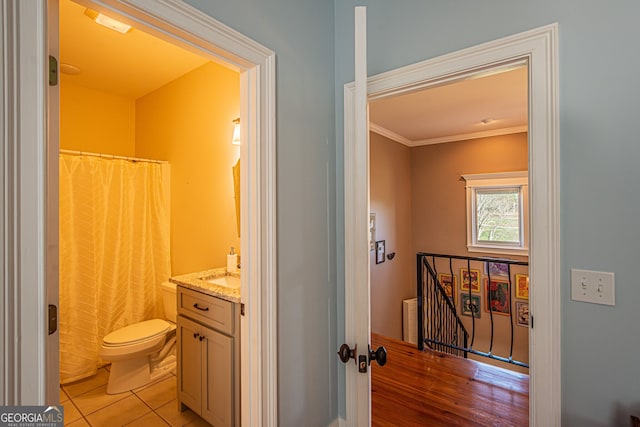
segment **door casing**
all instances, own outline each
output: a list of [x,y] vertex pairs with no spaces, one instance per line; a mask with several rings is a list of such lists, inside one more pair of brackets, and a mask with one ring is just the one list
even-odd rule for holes
[[[48,145],[46,77],[48,62],[47,7],[57,7],[57,2],[7,0],[0,9],[1,43],[10,48],[1,50],[4,66],[0,73],[4,88],[13,88],[3,99],[0,124],[7,142],[0,164],[9,164],[9,168],[2,168],[2,182],[9,191],[3,194],[2,218],[9,233],[2,247],[3,271],[3,307],[10,318],[4,322],[0,336],[6,352],[0,371],[0,380],[4,385],[0,393],[0,400],[6,404],[52,404],[57,403],[58,374],[51,367],[59,356],[47,345],[46,318],[47,295],[58,295],[57,275],[57,241],[47,240],[46,229],[58,228],[57,219],[46,215],[46,206],[57,206],[57,194],[48,191],[48,186],[57,188],[57,172],[58,151]],[[275,54],[270,50],[179,0],[108,0],[91,2],[79,0],[84,4],[133,19],[158,36],[177,44],[197,49],[210,58],[240,72],[243,145],[240,149],[244,167],[241,172],[241,217],[243,257],[242,291],[245,314],[241,319],[242,373],[242,426],[277,425],[276,223]]]
[[[530,313],[535,322],[529,337],[531,375],[530,380],[530,425],[560,426],[561,416],[561,343],[559,211],[559,144],[557,23],[379,74],[367,79],[368,101],[407,93],[520,63],[527,64],[529,69],[529,147],[530,195],[530,279],[535,284],[530,291]],[[347,342],[369,342],[369,303],[355,297],[368,291],[369,284],[359,272],[368,267],[369,254],[367,242],[358,241],[364,233],[345,233],[345,338]],[[359,109],[355,83],[349,83],[344,86],[344,124],[345,230],[360,230],[367,221],[356,201],[364,193],[368,194],[368,167],[362,167],[361,148],[356,146],[354,111]],[[347,365],[346,384],[346,421],[348,426],[366,425],[370,424],[370,402],[362,403],[364,381],[358,381],[354,366]],[[370,400],[370,389],[366,395]]]

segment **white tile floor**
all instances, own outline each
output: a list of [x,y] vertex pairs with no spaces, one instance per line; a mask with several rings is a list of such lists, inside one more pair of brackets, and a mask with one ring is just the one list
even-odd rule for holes
[[60,399],[64,409],[65,426],[91,426],[95,427],[130,426],[144,425],[145,427],[168,426],[180,427],[185,426],[195,427],[210,425],[189,409],[179,413],[176,395],[176,377],[172,374],[150,385],[128,392],[112,395],[106,394],[106,387],[109,373],[107,368],[101,368],[95,376],[73,383],[61,386]]

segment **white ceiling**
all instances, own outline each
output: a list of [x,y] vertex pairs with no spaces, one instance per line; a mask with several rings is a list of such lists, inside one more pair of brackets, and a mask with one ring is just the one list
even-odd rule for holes
[[[371,129],[406,145],[413,146],[525,131],[527,126],[527,68],[523,67],[465,80],[404,95],[372,101],[369,106]],[[154,90],[209,61],[209,59],[155,37],[135,28],[127,34],[120,34],[97,24],[84,15],[85,7],[68,0],[60,0],[60,64],[70,64],[81,69],[78,75],[63,75],[63,82],[70,82],[86,87],[136,99]],[[482,124],[483,119],[494,119],[494,123]],[[112,18],[125,20],[112,14]]]
[[[527,67],[521,67],[431,88],[408,94],[371,101],[369,105],[370,126],[371,130],[409,146],[416,146],[526,131],[528,116],[528,90]],[[486,125],[481,121],[487,119],[494,120]]]
[[[158,88],[209,61],[208,59],[150,35],[135,28],[127,34],[122,34],[97,24],[84,14],[85,7],[68,0],[61,0],[59,21],[60,31],[60,63],[73,65],[81,70],[78,75],[63,75],[63,80],[86,87],[136,99]],[[110,13],[110,17],[122,19],[115,15]]]

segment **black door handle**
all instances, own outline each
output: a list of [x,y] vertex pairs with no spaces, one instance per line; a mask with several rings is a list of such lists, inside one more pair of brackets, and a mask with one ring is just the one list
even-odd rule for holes
[[345,343],[346,344],[342,344],[337,354],[338,354],[340,359],[344,364],[348,363],[349,359],[353,358],[355,363],[356,361],[356,355],[357,345],[352,349],[350,349],[349,345]]
[[372,351],[370,347],[369,350],[369,363],[370,365],[373,360],[375,360],[379,366],[383,366],[386,364],[387,358],[387,353],[386,349],[382,346],[380,346],[374,351]]

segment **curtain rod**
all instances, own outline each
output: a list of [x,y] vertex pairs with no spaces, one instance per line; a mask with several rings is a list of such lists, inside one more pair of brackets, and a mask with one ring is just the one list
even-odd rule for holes
[[129,157],[112,155],[108,154],[87,152],[72,150],[66,150],[63,149],[59,150],[60,154],[65,154],[85,156],[90,156],[103,158],[108,159],[114,159],[125,160],[135,162],[145,162],[152,163],[163,164],[170,163],[166,161]]

